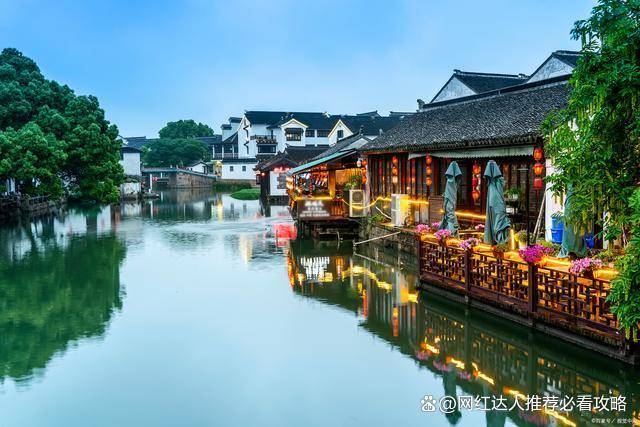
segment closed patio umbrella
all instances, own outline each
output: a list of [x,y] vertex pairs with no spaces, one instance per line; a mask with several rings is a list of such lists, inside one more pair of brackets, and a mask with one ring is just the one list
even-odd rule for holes
[[456,161],[452,161],[445,173],[446,183],[444,197],[444,214],[439,229],[446,229],[450,230],[453,236],[457,236],[459,227],[455,212],[457,200],[457,190],[462,173]]
[[484,237],[484,242],[491,245],[507,243],[509,235],[510,222],[506,212],[506,207],[504,197],[504,179],[500,170],[495,161],[491,160],[487,163],[484,173],[484,177],[487,181],[487,194],[486,215]]
[[[573,254],[578,257],[584,257],[587,251],[584,239],[578,234],[578,230],[576,230],[575,226],[563,219],[564,224],[564,228],[562,240],[561,249],[558,254],[558,258],[566,258]],[[566,195],[564,208],[565,218],[571,211],[572,200],[574,193],[573,186],[569,185],[567,189],[567,195]]]

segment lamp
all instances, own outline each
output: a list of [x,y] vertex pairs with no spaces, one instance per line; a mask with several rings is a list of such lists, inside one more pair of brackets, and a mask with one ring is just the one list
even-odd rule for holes
[[426,184],[429,188],[432,184],[432,179],[431,177],[427,177],[426,180]]
[[431,156],[427,154],[425,158],[426,160],[426,165],[431,165],[432,163],[432,158]]
[[541,177],[537,177],[535,178],[534,179],[534,189],[539,190],[543,188],[543,180]]
[[534,161],[535,159],[538,163],[543,157],[543,151],[541,147],[535,147],[533,153]]
[[536,163],[533,167],[534,174],[539,177],[542,173],[544,169],[544,165],[541,163]]

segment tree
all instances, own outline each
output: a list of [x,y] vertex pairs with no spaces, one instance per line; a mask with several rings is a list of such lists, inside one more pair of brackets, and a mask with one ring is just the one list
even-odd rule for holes
[[582,41],[582,54],[570,81],[572,91],[567,108],[552,116],[546,125],[549,140],[546,149],[559,171],[549,177],[554,192],[560,193],[572,184],[574,191],[571,211],[566,220],[582,229],[588,229],[593,221],[602,223],[606,240],[622,239],[623,243],[631,242],[626,246],[626,255],[616,263],[620,274],[613,282],[610,296],[611,308],[628,335],[632,334],[635,340],[640,318],[640,164],[640,2],[636,0],[600,0],[588,19],[575,22],[571,36]]
[[[582,54],[570,81],[572,92],[567,108],[552,117],[545,128],[550,138],[546,148],[559,172],[549,177],[553,190],[558,194],[566,190],[568,185],[573,185],[575,192],[571,215],[566,219],[582,229],[588,229],[594,220],[602,223],[607,240],[618,238],[629,225],[629,200],[640,179],[640,2],[633,0],[600,0],[593,10],[590,18],[576,22],[571,35],[582,42]],[[605,212],[610,220],[603,222]]]
[[192,139],[169,139],[161,138],[151,142],[145,147],[145,151],[143,159],[144,164],[148,166],[187,166],[199,160],[207,159],[210,155],[209,149],[203,142]]
[[196,123],[193,119],[187,120],[180,120],[173,122],[168,122],[166,126],[159,131],[160,138],[176,139],[180,139],[211,136],[215,133],[208,125],[201,123]]
[[4,135],[0,140],[0,176],[17,178],[22,181],[21,192],[28,194],[48,194],[57,197],[61,191],[60,178],[64,178],[69,192],[74,196],[102,202],[112,202],[118,199],[117,188],[124,178],[119,159],[120,144],[117,139],[118,132],[116,127],[105,120],[104,113],[95,97],[78,96],[67,86],[45,79],[35,62],[15,49],[9,48],[0,52],[0,132]]

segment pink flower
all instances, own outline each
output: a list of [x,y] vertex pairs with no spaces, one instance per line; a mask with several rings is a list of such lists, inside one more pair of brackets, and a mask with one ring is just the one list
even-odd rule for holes
[[539,263],[544,257],[546,255],[552,252],[552,248],[550,248],[539,245],[535,245],[529,246],[527,248],[519,250],[519,255],[525,262],[530,263]]
[[485,225],[483,224],[479,224],[474,227],[476,231],[483,231],[485,229]]
[[441,224],[441,222],[434,222],[431,224],[431,228],[435,230],[439,229],[439,228]]
[[424,224],[419,224],[415,227],[415,231],[422,234],[422,233],[426,233],[430,231],[430,229],[428,225]]
[[443,229],[435,232],[434,235],[439,241],[444,241],[448,238],[451,237],[451,231],[447,229]]
[[459,247],[464,250],[469,250],[476,246],[480,243],[479,239],[475,238],[476,237],[472,237],[462,241],[459,243]]
[[601,260],[589,258],[584,258],[572,261],[569,270],[569,272],[575,275],[580,275],[587,271],[593,271],[603,267],[603,263]]

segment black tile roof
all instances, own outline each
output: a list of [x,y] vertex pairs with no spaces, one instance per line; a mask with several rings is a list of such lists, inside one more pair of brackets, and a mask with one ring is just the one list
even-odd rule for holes
[[550,112],[566,106],[570,91],[566,77],[526,84],[479,95],[435,103],[427,104],[424,110],[406,119],[399,125],[362,147],[362,151],[412,151],[445,149],[480,146],[492,146],[529,143],[540,137],[540,125]]
[[555,57],[571,66],[575,68],[579,59],[582,54],[578,51],[558,50],[553,52],[551,56]]
[[149,142],[150,140],[145,137],[147,136],[143,136],[139,137],[124,137],[124,138],[127,142],[128,147],[142,148],[145,144]]
[[[123,137],[127,142],[129,147],[141,148],[150,143],[154,141],[158,140],[158,138],[147,138],[145,135],[140,137]],[[210,147],[221,142],[221,134],[215,134],[212,136],[202,137],[198,137],[192,138],[202,142],[206,144]]]
[[478,94],[520,84],[526,82],[529,77],[523,74],[516,75],[512,74],[485,73],[461,71],[456,69],[453,74],[431,100],[432,103],[455,77],[457,79],[474,92]]
[[297,147],[289,146],[282,152],[280,152],[274,156],[259,163],[254,169],[263,172],[269,171],[281,165],[285,165],[290,167],[294,167],[304,163],[315,157],[324,151],[327,147]]
[[361,116],[343,115],[337,117],[354,133],[362,132],[363,135],[376,136],[383,132],[385,132],[399,124],[404,116],[395,115],[393,116]]
[[345,138],[340,140],[335,144],[322,152],[311,160],[316,160],[323,157],[333,154],[344,149],[348,148],[355,142],[361,139],[371,142],[373,140],[363,135],[357,133]]
[[220,144],[222,141],[222,136],[219,134],[214,134],[213,136],[201,137],[197,137],[193,139],[195,139],[205,143],[206,145],[210,147],[216,144]]
[[236,132],[232,135],[231,135],[221,142],[225,144],[237,144],[238,142],[238,133]]
[[306,125],[310,129],[331,130],[337,121],[336,116],[329,115],[325,113],[307,112],[293,112],[291,113],[287,113],[281,117],[281,118],[278,122],[271,124],[274,127],[281,125],[293,119],[294,119]]

